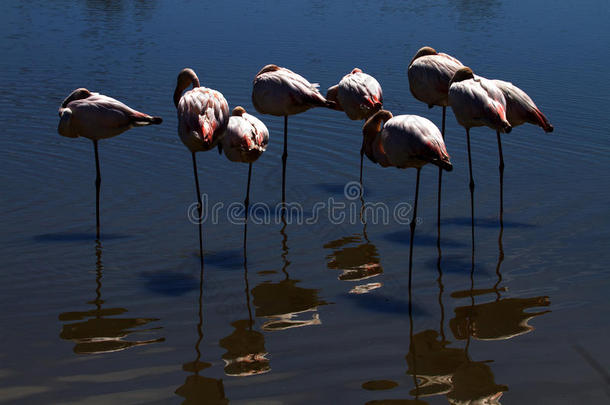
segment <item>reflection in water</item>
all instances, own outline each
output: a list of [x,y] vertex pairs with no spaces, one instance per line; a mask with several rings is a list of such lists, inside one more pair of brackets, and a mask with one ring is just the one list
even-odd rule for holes
[[183,404],[228,404],[229,400],[225,397],[224,387],[222,379],[216,379],[202,376],[198,373],[207,368],[212,367],[210,363],[201,361],[201,352],[199,348],[203,337],[203,327],[202,304],[203,292],[204,270],[204,264],[202,234],[202,226],[200,222],[199,227],[200,261],[200,278],[198,304],[198,319],[197,330],[198,338],[195,345],[196,356],[195,360],[183,364],[182,369],[185,371],[194,374],[187,376],[183,385],[176,389],[175,393],[184,398]]
[[235,329],[232,334],[220,340],[219,344],[228,351],[221,356],[225,362],[225,366],[224,370],[227,375],[234,376],[244,376],[260,374],[270,371],[269,361],[266,357],[267,353],[264,344],[264,335],[252,329],[254,324],[250,302],[247,261],[247,219],[244,228],[244,245],[243,249],[244,263],[244,267],[245,295],[249,318],[246,320],[237,320],[231,324]]
[[327,304],[318,298],[318,290],[304,288],[297,286],[298,280],[290,280],[287,269],[290,264],[287,257],[288,253],[287,235],[285,231],[287,224],[284,217],[282,218],[283,224],[281,230],[282,238],[282,256],[283,264],[282,271],[285,275],[285,279],[279,282],[264,282],[258,285],[252,290],[253,302],[256,308],[255,315],[265,317],[272,318],[263,324],[262,329],[267,331],[288,329],[290,328],[322,324],[316,307]]
[[547,296],[530,298],[506,298],[491,302],[467,306],[457,307],[455,311],[455,316],[450,322],[451,329],[456,339],[466,339],[469,335],[479,340],[496,340],[507,339],[527,333],[535,329],[527,323],[530,319],[548,312],[548,310],[533,313],[523,312],[530,307],[548,306],[550,302]]
[[102,249],[101,242],[97,239],[96,244],[96,296],[94,300],[86,303],[95,305],[95,308],[87,311],[64,312],[59,315],[59,320],[63,322],[77,322],[63,324],[60,336],[63,339],[75,341],[74,352],[78,354],[92,354],[119,351],[135,346],[145,345],[164,341],[164,338],[159,338],[147,340],[124,340],[128,336],[133,334],[148,333],[162,328],[134,329],[159,319],[153,318],[110,318],[127,312],[126,308],[102,308],[103,301],[101,295],[103,266],[102,261]]
[[[325,258],[328,260],[327,267],[333,270],[340,270],[341,272],[337,279],[344,281],[358,281],[368,279],[379,275],[383,273],[383,269],[381,265],[378,251],[375,245],[370,242],[366,230],[366,223],[361,215],[361,220],[363,224],[363,230],[361,234],[355,234],[338,239],[325,244],[323,247],[333,251]],[[350,293],[357,294],[361,294],[366,293],[382,286],[381,282],[376,283],[369,283],[356,286],[350,290]],[[364,200],[361,194],[361,214],[364,208]]]
[[[484,362],[473,362],[468,355],[468,344],[463,348],[447,347],[452,343],[446,340],[444,332],[444,306],[442,300],[442,294],[443,290],[441,260],[442,256],[440,230],[440,208],[437,229],[437,239],[438,259],[437,264],[438,274],[439,296],[438,300],[441,314],[440,333],[434,330],[426,330],[411,336],[409,351],[406,357],[408,367],[407,374],[413,375],[416,387],[410,393],[416,397],[446,394],[448,401],[453,404],[499,404],[499,399],[509,387],[495,384],[493,373],[488,365]],[[474,271],[474,245],[473,243],[472,258],[472,275]],[[411,332],[413,320],[410,316]]]

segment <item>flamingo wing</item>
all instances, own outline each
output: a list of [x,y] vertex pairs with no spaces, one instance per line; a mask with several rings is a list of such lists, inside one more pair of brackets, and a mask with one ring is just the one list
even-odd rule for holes
[[254,80],[252,97],[254,106],[260,113],[281,116],[291,115],[303,112],[313,107],[322,106],[327,106],[328,103],[318,90],[318,85],[310,83],[309,81],[300,75],[285,68],[279,68],[276,70],[264,72],[256,76]]
[[467,128],[478,126],[487,126],[494,129],[503,130],[506,132],[510,132],[510,125],[506,119],[506,103],[501,91],[490,81],[477,75],[477,78],[452,83],[449,90],[448,99],[457,120],[461,125]]
[[63,121],[63,114],[61,110],[69,109],[70,113],[68,114],[70,131],[73,134],[93,139],[101,139],[115,136],[135,126],[140,126],[160,123],[162,119],[142,113],[131,108],[116,99],[96,93],[92,93],[92,95],[86,98],[70,101],[65,108],[60,109],[60,113]]
[[182,141],[192,152],[199,151],[206,151],[215,147],[224,135],[229,121],[229,109],[227,101],[221,93],[215,90],[203,87],[197,87],[183,94],[178,104],[177,110],[179,125],[179,134]]
[[521,89],[509,82],[498,80],[493,80],[493,82],[502,92],[506,100],[507,116],[508,120],[513,127],[527,122],[541,127],[546,132],[552,132],[553,128],[546,116],[542,113],[531,98]]
[[232,161],[251,163],[257,160],[266,149],[269,138],[269,133],[267,128],[264,123],[257,118],[249,114],[245,113],[240,116],[231,116],[229,122],[225,136],[222,140],[222,147],[228,159]]
[[456,71],[463,67],[460,61],[444,53],[439,54],[423,56],[414,60],[408,69],[408,75],[411,92],[415,98],[425,103],[430,107],[435,105],[444,106],[448,106],[448,97],[449,83]]
[[432,163],[447,170],[452,170],[450,158],[439,130],[430,120],[416,115],[400,115],[394,117],[386,122],[381,133],[381,140],[388,159],[392,166],[400,168],[415,167],[419,168],[428,163]]
[[375,78],[365,73],[359,72],[347,74],[338,84],[337,99],[350,119],[355,120],[359,120],[367,118],[380,109],[383,103],[383,95],[381,87]]

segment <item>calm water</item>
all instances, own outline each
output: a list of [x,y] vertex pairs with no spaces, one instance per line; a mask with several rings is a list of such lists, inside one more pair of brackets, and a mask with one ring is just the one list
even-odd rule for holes
[[[512,1],[384,2],[234,2],[206,6],[194,1],[100,1],[2,2],[0,179],[2,216],[0,290],[0,402],[43,403],[359,403],[389,399],[410,400],[412,404],[473,403],[487,399],[505,404],[605,403],[610,395],[607,337],[610,333],[608,198],[610,60],[609,5],[605,1],[526,4]],[[324,214],[313,224],[280,223],[274,215],[247,227],[247,267],[244,263],[244,225],[230,223],[223,208],[218,223],[204,223],[205,275],[200,281],[198,230],[186,217],[195,196],[190,156],[178,138],[172,96],[177,72],[186,65],[195,68],[203,84],[223,92],[231,106],[241,105],[251,111],[251,78],[267,62],[289,67],[326,89],[357,65],[377,77],[384,89],[387,110],[424,115],[440,125],[441,109],[429,109],[410,95],[406,74],[407,63],[422,44],[451,53],[484,77],[508,79],[528,92],[556,127],[550,136],[533,126],[520,126],[504,138],[504,228],[500,227],[497,147],[494,132],[481,128],[472,130],[475,189],[475,248],[473,256],[465,133],[448,110],[447,145],[456,170],[444,176],[439,251],[436,206],[437,169],[424,168],[413,254],[413,288],[408,292],[409,225],[350,221],[350,209],[359,209],[361,202],[344,197],[344,184],[357,179],[361,125],[334,111],[315,109],[289,119],[288,200],[301,203],[308,216],[317,202],[346,202],[346,219],[338,225]],[[58,104],[75,87],[85,87],[121,99],[133,107],[165,118],[163,126],[135,129],[99,145],[102,173],[102,239],[95,242],[94,163],[91,141],[62,138],[56,133]],[[211,152],[199,155],[201,185],[210,205],[243,201],[248,169]],[[254,166],[251,201],[275,205],[280,197],[282,118],[264,116],[272,138],[267,152]],[[365,202],[395,205],[413,200],[415,172],[385,169],[365,163]]]

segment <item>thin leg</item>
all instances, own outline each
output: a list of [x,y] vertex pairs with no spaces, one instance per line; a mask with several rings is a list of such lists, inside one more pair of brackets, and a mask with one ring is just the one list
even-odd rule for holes
[[198,202],[198,206],[199,220],[203,219],[202,218],[202,204],[201,195],[198,178],[196,159],[196,156],[194,152],[192,154],[193,164],[194,176],[196,185],[196,189]]
[[501,142],[500,132],[498,130],[497,132],[497,136],[499,156],[500,162],[499,166],[500,180],[500,220],[502,224],[503,208],[503,181],[504,165],[502,149]]
[[469,168],[470,180],[470,184],[469,184],[471,192],[473,192],[475,184],[474,183],[472,169],[471,153],[470,140],[469,128],[466,129],[467,140],[468,156]]
[[420,174],[421,168],[417,168],[417,173],[415,197],[413,216],[412,220],[410,224],[411,233],[409,255],[409,290],[411,289],[412,273],[412,259],[413,255],[414,233],[416,225],[417,215],[417,206],[419,190],[419,186]]
[[360,182],[361,188],[362,190],[363,176],[363,161],[364,153],[365,139],[363,135],[362,147],[361,145],[360,156]]
[[283,165],[282,170],[282,202],[284,205],[286,200],[285,195],[286,173],[287,152],[287,123],[288,117],[284,115],[284,149],[282,157],[282,161]]
[[246,197],[244,202],[245,210],[245,215],[246,221],[248,217],[249,203],[249,199],[250,187],[251,179],[252,167],[252,163],[249,163],[247,190]]
[[93,140],[95,157],[96,165],[96,182],[95,180],[96,188],[96,236],[98,240],[100,237],[100,195],[101,177],[99,160],[98,149],[98,145],[97,140]]
[[201,274],[202,272],[201,280],[201,284],[202,282],[204,261],[203,256],[203,245],[202,220],[202,206],[201,195],[199,185],[195,153],[192,153],[193,165],[194,174],[198,201],[198,216],[199,214],[198,223],[199,241],[200,253]]
[[[438,233],[439,245],[440,243],[440,231],[441,209],[441,199],[442,183],[442,179],[443,169],[439,168],[438,192],[437,210],[438,226]],[[441,131],[442,137],[444,140],[445,126],[446,108],[447,107],[443,106],[442,123],[442,127]],[[439,247],[440,250],[440,244]]]

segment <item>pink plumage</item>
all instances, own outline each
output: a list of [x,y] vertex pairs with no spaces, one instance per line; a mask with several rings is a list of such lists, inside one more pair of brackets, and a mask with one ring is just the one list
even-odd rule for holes
[[[186,68],[180,72],[174,98],[174,102],[177,108],[178,124],[178,132],[181,140],[191,152],[206,151],[215,147],[225,134],[229,119],[229,107],[227,101],[221,93],[215,90],[200,86],[198,78],[192,69]],[[191,83],[194,88],[181,94]]]
[[60,121],[58,127],[58,131],[61,135],[74,138],[80,136],[93,140],[103,139],[115,136],[135,126],[144,126],[154,124],[160,124],[163,120],[159,117],[154,117],[135,110],[115,99],[98,93],[91,92],[83,87],[75,90],[63,101],[59,111]]
[[326,99],[336,103],[336,109],[344,111],[351,120],[360,120],[367,119],[382,107],[383,101],[383,95],[381,86],[376,79],[372,76],[362,72],[360,68],[354,68],[351,72],[344,76],[338,84],[328,89]]

